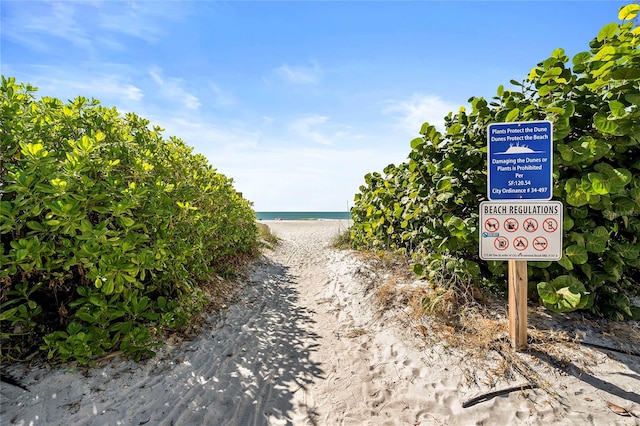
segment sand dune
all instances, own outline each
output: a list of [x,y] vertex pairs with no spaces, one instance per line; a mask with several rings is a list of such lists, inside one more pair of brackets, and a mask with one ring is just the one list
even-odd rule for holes
[[[427,345],[412,326],[402,308],[380,313],[369,287],[381,278],[380,273],[349,251],[337,251],[328,247],[333,237],[346,229],[347,221],[275,221],[267,223],[283,242],[274,252],[268,251],[251,269],[249,280],[239,292],[237,302],[207,320],[201,333],[193,340],[168,342],[158,350],[157,358],[138,363],[116,357],[101,367],[85,371],[77,368],[31,369],[16,364],[7,370],[29,388],[29,392],[3,382],[0,391],[2,424],[35,425],[438,425],[513,424],[640,425],[640,358],[595,348],[577,349],[568,366],[554,366],[552,358],[528,353],[520,355],[551,387],[520,390],[484,400],[463,408],[473,397],[503,388],[528,385],[524,377],[503,377],[488,383],[488,371],[471,366],[467,352],[438,344]],[[604,334],[588,327],[583,329],[542,312],[532,312],[532,327],[563,327],[601,342]],[[629,345],[640,349],[637,340]]]

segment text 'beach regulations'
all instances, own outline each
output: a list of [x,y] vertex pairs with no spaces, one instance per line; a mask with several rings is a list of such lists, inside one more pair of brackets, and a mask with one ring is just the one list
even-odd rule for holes
[[558,201],[548,201],[543,203],[521,202],[481,202],[480,207],[480,257],[485,260],[506,260],[511,259],[520,260],[543,261],[559,260],[562,256],[562,230],[563,208],[562,203]]

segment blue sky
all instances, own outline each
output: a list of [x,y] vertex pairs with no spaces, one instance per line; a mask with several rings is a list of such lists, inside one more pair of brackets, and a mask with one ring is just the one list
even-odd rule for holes
[[79,96],[99,99],[103,105],[135,113],[166,129],[164,136],[176,135],[206,157],[218,171],[233,179],[236,189],[253,202],[256,211],[343,211],[353,205],[353,198],[368,172],[381,171],[387,164],[406,161],[410,143],[426,120],[442,128],[443,116],[465,104],[470,96],[492,97],[500,83],[509,88],[509,79],[522,80],[537,63],[547,58],[555,48],[563,47],[570,56],[588,49],[588,43],[605,24],[616,21],[618,9],[631,1],[522,1],[297,2],[53,1],[1,1],[0,58],[2,74],[39,87],[38,96],[52,96],[67,100]]

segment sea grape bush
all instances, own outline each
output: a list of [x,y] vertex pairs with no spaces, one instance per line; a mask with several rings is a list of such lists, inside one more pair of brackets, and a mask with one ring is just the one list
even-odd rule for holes
[[98,101],[79,97],[67,103],[51,97],[35,98],[34,88],[3,76],[1,89],[0,192],[0,313],[2,356],[20,358],[39,345],[52,359],[85,361],[118,349],[137,358],[150,354],[159,330],[185,325],[207,302],[204,288],[211,289],[219,276],[229,273],[240,258],[254,252],[257,246],[257,231],[255,214],[250,203],[234,190],[232,180],[216,172],[202,155],[192,154],[192,149],[174,136],[164,140],[158,127],[150,127],[149,121],[129,112],[122,117],[116,109],[101,106]]
[[529,262],[529,278],[543,304],[554,311],[588,309],[597,314],[619,320],[640,317],[640,308],[631,305],[627,294],[640,294],[640,173],[640,29],[637,25],[638,4],[631,4],[619,10],[620,23],[608,23],[589,44],[590,50],[575,55],[570,62],[563,49],[556,49],[549,58],[538,64],[523,82],[511,80],[514,90],[506,90],[501,85],[491,102],[475,97],[469,99],[471,112],[463,107],[445,117],[445,133],[426,122],[420,130],[422,137],[412,140],[408,163],[388,166],[383,173],[368,173],[352,208],[353,224],[351,235],[354,246],[361,248],[385,248],[402,251],[413,257],[413,271],[422,278],[453,274],[460,278],[494,286],[506,279],[507,262],[483,261],[478,257],[478,206],[486,197],[487,125],[502,122],[549,120],[553,123],[554,151],[554,198],[564,203],[563,256],[559,262]]

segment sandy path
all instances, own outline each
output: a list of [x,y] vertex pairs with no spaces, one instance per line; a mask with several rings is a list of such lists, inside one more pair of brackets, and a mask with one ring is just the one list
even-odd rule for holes
[[[640,405],[640,368],[633,357],[613,359],[601,353],[589,375],[564,376],[538,361],[548,380],[560,384],[556,400],[543,391],[515,392],[463,409],[463,401],[493,389],[482,384],[484,371],[478,373],[478,383],[470,387],[465,378],[464,357],[445,346],[427,347],[416,338],[401,311],[378,313],[372,293],[365,291],[368,282],[383,279],[349,252],[328,248],[334,236],[346,229],[346,221],[272,221],[269,225],[283,243],[256,263],[237,303],[207,321],[201,334],[191,341],[178,343],[167,342],[153,359],[139,363],[115,358],[105,366],[85,372],[73,368],[46,370],[13,366],[8,370],[30,388],[30,392],[2,383],[0,389],[2,425],[318,425],[583,424],[639,425],[638,418],[614,415],[603,403],[607,400],[636,411]],[[527,383],[516,377],[507,386]]]
[[[304,376],[310,384],[293,393],[293,407],[292,420],[294,424],[336,425],[341,424],[417,424],[426,410],[416,408],[421,391],[408,398],[407,391],[422,366],[423,355],[415,349],[405,347],[393,330],[386,330],[384,324],[376,314],[375,305],[370,295],[365,294],[363,284],[375,274],[349,253],[328,249],[332,237],[339,231],[339,225],[329,222],[317,222],[301,227],[293,221],[270,223],[275,233],[283,239],[281,246],[271,258],[288,266],[300,294],[299,305],[312,314],[314,320],[309,326],[318,343],[310,358],[321,370],[321,377]],[[402,393],[397,401],[392,396],[399,383]],[[358,275],[363,282],[353,280]],[[333,227],[336,232],[326,232]]]

